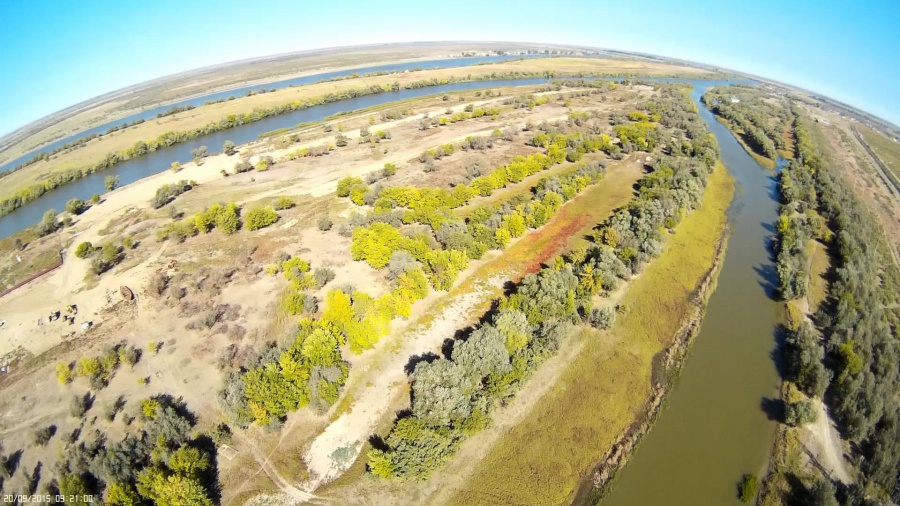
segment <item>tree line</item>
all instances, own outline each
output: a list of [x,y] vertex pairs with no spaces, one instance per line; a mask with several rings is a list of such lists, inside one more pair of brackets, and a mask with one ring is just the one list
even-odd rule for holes
[[[789,334],[785,348],[788,378],[809,395],[824,395],[825,402],[830,406],[842,435],[855,443],[861,474],[858,483],[843,491],[840,497],[843,504],[877,504],[874,499],[887,499],[898,483],[900,464],[900,401],[896,394],[900,386],[900,350],[898,344],[900,273],[886,252],[881,230],[810,136],[810,122],[800,109],[795,107],[796,161],[779,177],[784,210],[777,225],[780,237],[779,270],[783,295],[789,299],[805,294],[805,283],[798,279],[806,274],[801,262],[805,254],[798,244],[805,238],[817,236],[827,241],[835,261],[827,298],[814,316],[815,328],[805,324]],[[826,226],[831,232],[821,232]]]

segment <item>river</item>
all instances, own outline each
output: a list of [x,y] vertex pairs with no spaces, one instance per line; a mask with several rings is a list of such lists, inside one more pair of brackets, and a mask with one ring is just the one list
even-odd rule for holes
[[34,149],[23,155],[0,165],[0,172],[8,170],[32,158],[40,152],[49,152],[67,143],[95,134],[103,134],[111,127],[133,122],[140,119],[147,120],[153,118],[158,114],[176,107],[192,106],[197,107],[208,101],[225,100],[229,97],[241,97],[250,91],[269,90],[295,86],[300,86],[355,74],[361,75],[378,72],[403,72],[418,68],[429,69],[471,66],[486,63],[494,63],[516,59],[545,57],[548,55],[509,55],[501,56],[448,58],[433,60],[383,64],[374,66],[321,73],[277,81],[229,89],[224,91],[210,93],[145,109],[129,116],[120,118],[74,134]]
[[73,198],[88,199],[94,194],[105,193],[104,178],[111,175],[118,176],[120,185],[128,184],[165,170],[175,161],[185,163],[192,160],[191,150],[206,145],[210,152],[218,152],[226,139],[238,145],[258,140],[260,134],[279,129],[292,127],[300,123],[316,122],[334,114],[420,97],[441,93],[499,87],[541,84],[548,82],[543,78],[463,82],[369,95],[321,105],[276,116],[268,117],[256,122],[221,131],[150,152],[141,157],[122,162],[107,170],[94,173],[58,188],[0,218],[0,239],[8,237],[39,222],[47,209],[64,210],[66,202]]
[[774,359],[779,308],[773,297],[778,280],[769,249],[773,224],[778,216],[777,185],[773,172],[761,167],[698,100],[705,89],[696,85],[692,98],[697,102],[701,115],[719,142],[724,164],[735,178],[736,194],[729,211],[730,240],[715,292],[711,296],[703,322],[681,373],[654,425],[616,478],[599,506],[714,506],[742,504],[737,497],[737,483],[745,473],[761,474],[765,467],[775,426],[767,414],[778,404],[779,377]]
[[[63,210],[67,201],[74,198],[87,200],[94,194],[101,194],[105,192],[104,180],[106,176],[118,176],[120,185],[126,185],[165,170],[175,161],[186,163],[192,159],[191,150],[206,145],[210,152],[218,152],[226,139],[238,145],[258,140],[260,134],[309,122],[317,122],[335,114],[430,95],[451,92],[501,87],[545,84],[549,81],[544,78],[513,79],[463,82],[412,89],[402,89],[397,91],[359,97],[313,107],[267,118],[168,147],[162,147],[141,157],[122,162],[107,170],[98,172],[60,187],[0,218],[0,239],[8,237],[39,222],[48,209]],[[652,78],[651,81],[700,83],[707,86],[723,85],[736,81],[687,80],[678,78]],[[620,81],[621,77],[604,79]]]

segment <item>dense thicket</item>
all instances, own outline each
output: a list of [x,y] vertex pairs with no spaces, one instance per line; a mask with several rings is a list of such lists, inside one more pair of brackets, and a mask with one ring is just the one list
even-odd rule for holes
[[141,400],[141,420],[119,441],[110,441],[105,434],[95,431],[90,435],[83,435],[80,442],[68,444],[62,453],[64,457],[57,465],[60,493],[66,495],[74,493],[99,494],[103,491],[107,504],[120,505],[149,504],[172,504],[211,505],[216,502],[219,488],[217,479],[215,446],[208,436],[194,433],[194,418],[183,405],[164,396]]
[[772,160],[777,160],[777,150],[787,148],[784,134],[792,119],[788,108],[772,99],[765,99],[757,86],[732,85],[713,88],[703,95],[703,101],[716,115],[728,121],[732,127],[740,131],[741,137],[753,151]]
[[646,262],[661,252],[667,229],[673,228],[687,212],[699,205],[710,172],[716,160],[717,144],[707,133],[692,104],[674,88],[665,87],[654,106],[662,125],[689,124],[692,135],[682,131],[682,139],[692,146],[685,150],[683,142],[674,142],[652,167],[652,172],[640,181],[638,197],[608,220],[590,249],[575,252],[524,278],[509,296],[502,299],[497,312],[485,318],[466,338],[456,340],[446,357],[417,363],[411,377],[411,410],[399,418],[384,441],[369,452],[369,470],[378,477],[424,478],[445,462],[467,436],[487,426],[491,409],[503,399],[513,395],[540,363],[556,352],[573,325],[580,324],[586,317],[590,324],[605,325],[609,311],[592,311],[591,297],[614,289],[617,283],[639,271]]
[[[810,395],[820,394],[827,386],[826,398],[844,436],[857,442],[862,455],[860,468],[865,481],[872,481],[889,493],[896,486],[900,464],[900,374],[898,368],[900,351],[897,335],[900,276],[884,246],[882,232],[827,159],[823,158],[810,136],[807,119],[795,108],[796,162],[790,164],[781,176],[780,185],[785,206],[777,227],[781,235],[782,251],[779,255],[779,270],[783,293],[800,297],[805,289],[805,265],[802,255],[784,252],[803,249],[793,244],[815,235],[829,241],[835,264],[827,300],[815,316],[816,324],[825,336],[820,340],[811,326],[803,325],[789,337],[786,350],[789,377]],[[819,232],[826,225],[834,235]]]

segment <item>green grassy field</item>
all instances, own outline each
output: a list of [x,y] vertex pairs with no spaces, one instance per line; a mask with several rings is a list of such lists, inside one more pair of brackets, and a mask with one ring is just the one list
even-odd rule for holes
[[642,411],[649,396],[652,358],[670,343],[691,307],[689,297],[714,260],[717,243],[726,225],[726,211],[733,194],[733,182],[721,164],[711,177],[702,207],[690,215],[670,238],[662,256],[653,261],[627,291],[623,301],[628,311],[618,320],[609,339],[588,339],[581,332],[572,339],[586,339],[582,353],[566,369],[558,382],[524,421],[504,435],[477,466],[468,481],[461,486],[449,503],[458,505],[495,504],[561,504],[571,502],[579,485],[604,453]]

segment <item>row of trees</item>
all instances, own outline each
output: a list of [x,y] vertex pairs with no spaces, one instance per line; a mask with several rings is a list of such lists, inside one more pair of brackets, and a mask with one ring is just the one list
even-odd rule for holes
[[[856,441],[861,454],[862,488],[871,483],[886,497],[896,487],[900,465],[900,402],[896,395],[900,385],[900,352],[896,332],[900,319],[897,307],[900,300],[900,274],[881,243],[883,236],[875,222],[813,142],[808,132],[809,122],[800,110],[795,108],[796,160],[781,177],[780,185],[785,208],[777,226],[783,253],[798,236],[810,237],[826,226],[835,233],[825,236],[835,261],[828,297],[815,315],[815,323],[825,337],[820,339],[818,330],[804,323],[788,337],[785,350],[789,378],[809,395],[825,395],[843,436]],[[779,254],[779,271],[784,295],[796,294],[800,275],[805,276],[805,269],[785,268]],[[858,504],[852,496],[849,504]]]
[[[700,157],[687,157],[673,150],[670,156],[663,156],[641,182],[637,198],[607,221],[591,249],[575,251],[566,258],[558,258],[537,273],[526,276],[509,296],[501,299],[497,313],[486,317],[466,338],[455,341],[446,356],[418,362],[412,374],[412,405],[410,410],[399,418],[384,441],[368,453],[368,470],[378,477],[424,478],[444,463],[466,437],[488,425],[490,410],[502,400],[514,394],[540,363],[557,351],[571,327],[584,321],[601,328],[609,328],[615,312],[591,308],[592,298],[615,288],[617,283],[639,271],[644,263],[662,251],[663,231],[674,226],[688,212],[699,204],[715,159],[706,164]],[[663,93],[662,111],[681,110],[684,97],[673,89]],[[692,140],[702,143],[704,149],[718,150],[714,140],[709,140],[698,125],[701,138]],[[553,193],[545,186],[542,190],[545,196]]]

